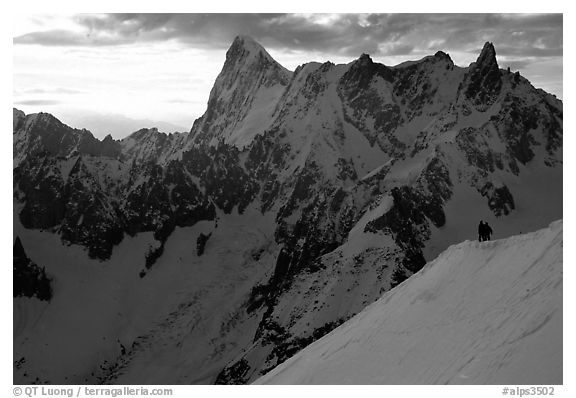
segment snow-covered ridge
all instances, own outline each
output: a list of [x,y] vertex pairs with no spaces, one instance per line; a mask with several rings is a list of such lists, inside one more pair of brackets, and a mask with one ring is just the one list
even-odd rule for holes
[[102,139],[95,138],[89,130],[73,128],[63,123],[51,114],[45,113],[27,114],[13,107],[13,158],[15,167],[28,157],[45,152],[64,158],[70,158],[80,155],[86,155],[104,157],[126,161],[146,162],[150,161],[162,163],[168,159],[181,155],[183,143],[189,133],[183,133],[177,132],[168,134],[161,132],[156,128],[141,129],[120,140],[114,140],[110,134]]
[[561,220],[537,232],[489,242],[467,241],[449,248],[412,277],[326,336],[306,348],[259,380],[255,384],[526,384],[539,385],[562,384],[562,258],[563,224]]

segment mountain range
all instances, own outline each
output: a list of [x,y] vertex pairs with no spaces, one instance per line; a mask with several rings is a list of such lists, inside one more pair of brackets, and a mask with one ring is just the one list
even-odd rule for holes
[[534,230],[562,217],[563,107],[557,97],[535,88],[519,72],[499,69],[494,45],[486,42],[475,63],[459,68],[445,52],[393,66],[376,63],[366,54],[347,64],[309,62],[292,72],[281,66],[253,39],[239,35],[232,44],[210,94],[207,109],[187,133],[164,134],[156,129],[142,129],[121,140],[95,138],[89,131],[71,128],[47,113],[27,115],[14,108],[13,153],[14,239],[18,238],[19,274],[34,275],[36,288],[19,289],[15,298],[14,383],[107,383],[130,384],[251,383],[400,284],[451,245],[475,237],[479,220],[488,220],[497,239]]

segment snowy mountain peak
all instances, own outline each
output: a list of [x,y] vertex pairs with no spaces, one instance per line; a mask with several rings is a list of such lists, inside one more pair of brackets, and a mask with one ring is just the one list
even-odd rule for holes
[[85,129],[76,129],[66,125],[49,113],[38,113],[26,115],[22,111],[14,110],[13,130],[14,140],[13,138],[14,168],[27,158],[32,159],[40,154],[47,154],[67,158],[74,157],[78,155],[104,156],[111,158],[116,158],[120,156],[119,144],[110,136],[101,141],[94,137],[91,132]]
[[134,161],[137,163],[145,163],[150,161],[163,163],[170,158],[177,157],[177,153],[182,149],[183,143],[189,135],[186,133],[172,133],[168,134],[161,132],[156,128],[143,128],[122,139],[120,143],[124,159]]
[[52,115],[53,114],[42,112],[26,115],[29,116],[30,121],[36,124],[50,124],[54,123],[59,124],[60,122],[57,118]]
[[449,54],[446,53],[442,51],[437,51],[434,56],[437,59],[445,60],[452,64],[453,64],[453,62]]
[[276,62],[264,48],[252,38],[247,36],[237,36],[226,53],[226,61],[222,72],[239,67],[245,67],[250,64],[256,64],[263,68],[268,67],[284,69],[280,64]]
[[498,68],[498,64],[496,58],[496,52],[494,46],[491,42],[486,42],[484,45],[482,50],[476,62],[476,66],[484,69],[489,68],[494,68],[494,67]]
[[232,50],[243,49],[256,52],[261,51],[265,51],[263,47],[250,36],[242,35],[237,35],[231,45],[229,51]]
[[367,64],[373,63],[373,62],[369,54],[365,53],[362,53],[357,62]]
[[[140,141],[149,138],[150,136],[154,136],[159,133],[157,129],[158,128],[143,128],[139,130],[130,134],[127,138],[131,137],[132,138]],[[165,133],[161,133],[159,134],[163,134]]]
[[392,81],[392,73],[389,67],[382,64],[373,62],[372,58],[364,52],[357,60],[353,62],[348,71],[343,78],[346,80],[352,80],[357,81],[359,89],[366,89],[372,82],[372,78],[377,75],[380,76],[385,80]]
[[263,47],[251,38],[238,35],[227,52],[225,63],[211,91],[206,112],[193,126],[191,137],[191,143],[198,143],[202,142],[213,143],[222,140],[242,146],[250,142],[252,138],[261,132],[267,119],[271,116],[275,104],[292,78],[292,73],[273,59]]
[[502,76],[496,58],[496,53],[492,43],[487,42],[484,46],[476,62],[471,64],[468,72],[463,83],[465,97],[472,103],[477,110],[484,111],[496,101],[502,87]]

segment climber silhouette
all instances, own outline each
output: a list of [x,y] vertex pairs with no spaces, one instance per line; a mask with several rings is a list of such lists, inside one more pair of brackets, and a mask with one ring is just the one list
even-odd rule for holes
[[491,236],[493,232],[492,229],[487,222],[484,223],[485,231],[484,240],[491,240]]
[[481,220],[479,225],[478,227],[478,231],[479,241],[481,242],[490,240],[493,232],[491,227],[490,227],[488,223]]

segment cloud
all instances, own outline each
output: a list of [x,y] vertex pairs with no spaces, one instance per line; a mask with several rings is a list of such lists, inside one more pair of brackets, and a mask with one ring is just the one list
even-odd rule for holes
[[429,50],[432,42],[435,50],[441,49],[447,51],[468,51],[481,48],[485,41],[493,41],[502,54],[539,56],[562,56],[563,14],[332,14],[328,15],[316,14],[309,15],[301,14],[117,14],[83,15],[73,17],[79,29],[75,31],[57,29],[30,33],[14,38],[14,44],[33,44],[63,46],[104,46],[169,41],[175,41],[189,46],[205,48],[227,48],[237,34],[250,35],[269,49],[296,51],[318,51],[336,54],[357,56],[363,52],[373,54],[408,55],[415,51]]
[[37,44],[47,46],[86,46],[115,45],[127,43],[125,39],[121,41],[117,38],[98,37],[94,37],[89,33],[81,33],[56,29],[58,30],[52,30],[28,33],[17,37],[13,39],[13,44]]
[[386,55],[393,56],[404,55],[408,55],[412,53],[414,49],[414,45],[405,44],[407,45],[400,44],[396,44],[391,46],[390,46],[386,52],[385,51]]
[[496,50],[499,55],[525,56],[532,57],[563,57],[563,48],[546,48],[528,47],[520,48],[512,46],[499,46]]
[[497,53],[502,55],[547,56],[562,56],[562,41],[563,19],[561,14],[521,14],[466,14],[461,18],[449,19],[445,20],[445,39],[443,45],[453,51],[458,50],[469,52],[481,49],[484,41],[490,41],[495,44]]
[[169,104],[196,104],[200,103],[203,104],[206,102],[202,101],[197,101],[189,99],[181,98],[174,98],[163,101]]
[[57,105],[62,103],[61,101],[55,100],[44,100],[38,99],[40,100],[18,100],[14,102],[19,105],[38,106],[44,106]]
[[62,87],[57,87],[53,88],[38,88],[22,90],[19,94],[67,94],[71,95],[82,94],[86,92],[84,91]]
[[526,59],[522,60],[501,60],[499,61],[499,65],[501,68],[505,68],[509,67],[512,71],[525,69],[525,68],[534,63],[534,59]]

